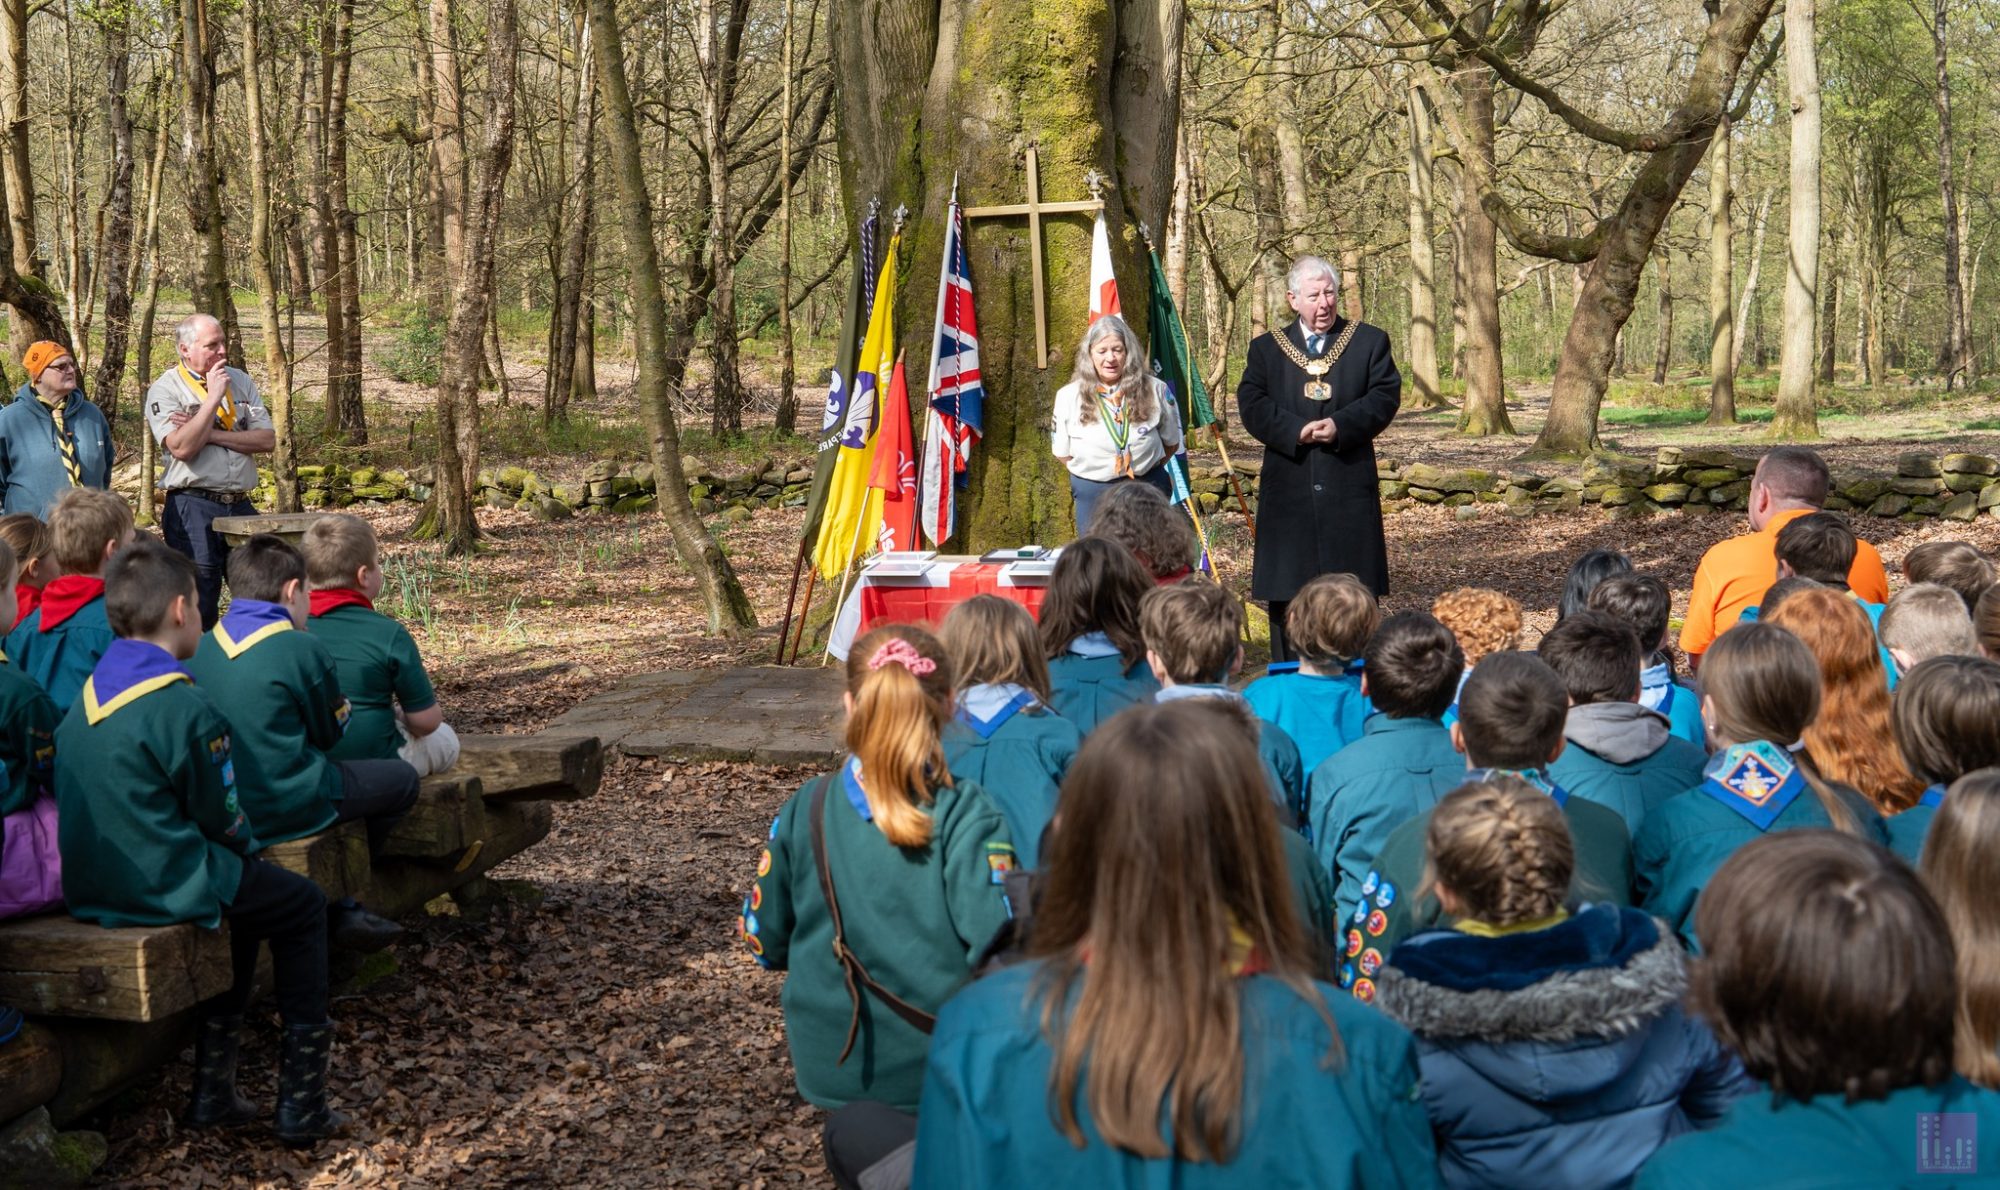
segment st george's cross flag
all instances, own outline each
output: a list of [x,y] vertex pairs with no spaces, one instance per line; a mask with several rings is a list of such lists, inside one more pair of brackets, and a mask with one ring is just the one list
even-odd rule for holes
[[845,411],[842,432],[813,556],[822,578],[834,580],[850,566],[859,553],[876,543],[883,510],[883,492],[867,483],[873,471],[881,419],[878,415],[883,387],[890,381],[894,367],[896,334],[894,320],[900,236],[892,236],[880,271],[866,337],[856,368],[854,384]]
[[956,529],[956,492],[968,488],[971,451],[982,435],[984,390],[980,370],[977,323],[963,231],[963,218],[954,187],[941,266],[941,276],[928,389],[926,426],[923,448],[920,517],[923,534],[934,545],[942,545]]
[[881,520],[875,541],[880,552],[916,549],[917,494],[917,471],[903,356],[899,353],[881,401],[875,460],[867,485],[882,492]]
[[1104,214],[1100,211],[1095,218],[1092,241],[1088,323],[1093,323],[1105,315],[1122,314]]

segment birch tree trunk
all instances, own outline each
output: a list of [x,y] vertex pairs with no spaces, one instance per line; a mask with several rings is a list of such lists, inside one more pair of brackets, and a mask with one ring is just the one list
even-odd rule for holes
[[1671,363],[1674,308],[1671,290],[1670,253],[1662,246],[1655,254],[1656,265],[1658,328],[1652,383],[1664,386]]
[[658,471],[658,501],[680,559],[701,592],[711,633],[735,632],[756,627],[755,614],[725,554],[705,529],[688,498],[672,398],[675,380],[669,373],[669,333],[664,284],[633,101],[624,64],[622,34],[617,23],[615,0],[590,0],[595,29],[593,55],[605,105],[608,156],[619,187],[618,215],[626,246],[626,271],[631,291],[634,325],[639,339],[637,393],[649,430],[651,460]]
[[514,0],[489,0],[486,54],[488,81],[476,185],[466,211],[465,266],[448,325],[437,397],[440,457],[431,500],[412,535],[434,537],[444,542],[448,553],[471,553],[479,531],[471,504],[479,460],[479,381],[484,337],[494,301],[495,264],[507,178],[514,148],[518,38]]
[[1407,163],[1410,276],[1409,281],[1410,320],[1408,335],[1408,359],[1413,391],[1410,402],[1414,408],[1442,408],[1448,406],[1441,392],[1438,368],[1435,260],[1432,216],[1435,200],[1433,142],[1429,113],[1420,88],[1413,80],[1406,90],[1406,109],[1408,116]]
[[1932,32],[1935,73],[1934,104],[1939,125],[1939,183],[1944,234],[1944,276],[1947,313],[1943,356],[1946,392],[1951,391],[1957,378],[1971,379],[1967,311],[1962,289],[1962,230],[1955,179],[1954,129],[1948,54],[1948,0],[1932,0]]
[[1749,267],[1744,287],[1739,299],[1735,321],[1739,331],[1732,352],[1732,372],[1740,372],[1746,344],[1752,336],[1748,333],[1752,314],[1756,307],[1755,299],[1761,276],[1761,270],[1769,213],[1774,200],[1774,193],[1768,190],[1759,200],[1753,221],[1752,240]]
[[249,152],[249,182],[251,209],[250,259],[257,292],[266,374],[262,392],[273,423],[275,446],[272,462],[278,513],[300,511],[292,417],[293,370],[284,342],[280,320],[278,283],[272,248],[271,176],[264,116],[263,80],[258,68],[262,51],[259,0],[243,0],[243,76]]
[[439,239],[443,267],[432,270],[433,286],[429,296],[440,315],[453,303],[464,262],[463,243],[465,220],[464,202],[465,184],[463,109],[464,95],[459,67],[452,0],[430,0],[428,65],[431,78],[431,136],[429,160],[433,191],[431,219]]
[[1710,155],[1709,215],[1710,283],[1709,294],[1711,387],[1707,425],[1732,425],[1737,419],[1735,404],[1735,324],[1733,314],[1734,286],[1730,121],[1725,118],[1717,127]]
[[1821,229],[1821,104],[1816,46],[1816,0],[1787,0],[1784,19],[1787,40],[1786,55],[1791,107],[1789,200],[1790,214],[1780,374],[1771,434],[1778,439],[1808,439],[1818,437],[1816,390],[1816,327]]

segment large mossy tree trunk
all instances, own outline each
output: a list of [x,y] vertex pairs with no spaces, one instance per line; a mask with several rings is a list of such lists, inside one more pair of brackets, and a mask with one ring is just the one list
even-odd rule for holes
[[[1143,336],[1146,274],[1136,223],[1164,229],[1172,191],[1184,8],[1180,0],[842,0],[832,10],[844,185],[850,211],[879,195],[886,209],[909,208],[904,326],[912,378],[926,377],[944,217],[956,175],[961,201],[971,206],[1022,202],[1026,193],[1025,149],[1037,147],[1045,202],[1085,198],[1084,175],[1093,169],[1109,178],[1106,213],[1125,314]],[[1044,219],[1049,362],[1038,368],[1027,220],[977,220],[966,231],[981,336],[981,367],[987,395],[983,441],[973,454],[969,508],[960,515],[962,549],[1067,540],[1074,524],[1065,471],[1050,453],[1047,433],[1054,394],[1070,378],[1072,354],[1086,326],[1090,223],[1086,216]]]

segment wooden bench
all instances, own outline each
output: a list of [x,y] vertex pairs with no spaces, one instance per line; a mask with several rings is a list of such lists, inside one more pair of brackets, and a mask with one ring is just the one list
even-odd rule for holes
[[[0,1125],[44,1105],[57,1124],[65,1125],[99,1106],[134,1078],[173,1058],[187,1043],[201,1002],[228,989],[232,977],[226,929],[204,931],[193,926],[105,929],[58,913],[0,923],[0,1003],[12,1004],[36,1019],[15,1042],[0,1046]],[[593,797],[602,783],[603,748],[594,737],[551,739],[525,736],[463,736],[464,759],[454,772],[425,779],[416,804],[386,839],[382,854],[371,863],[364,827],[356,822],[264,849],[260,857],[313,879],[331,898],[350,896],[389,916],[403,916],[482,878],[487,871],[545,838],[553,826],[553,802]]]

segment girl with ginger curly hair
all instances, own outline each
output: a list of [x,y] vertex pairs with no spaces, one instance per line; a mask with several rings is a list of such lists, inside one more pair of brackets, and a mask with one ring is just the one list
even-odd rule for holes
[[1822,692],[1820,712],[1803,732],[1802,738],[1819,772],[1827,779],[1853,788],[1868,797],[1883,815],[1895,814],[1914,806],[1928,784],[1910,771],[1891,729],[1891,700],[1878,644],[1866,614],[1850,595],[1828,588],[1805,590],[1790,597],[1764,621],[1788,630],[1806,644],[1820,667]]
[[[1464,675],[1460,680],[1460,687],[1480,660],[1490,654],[1518,649],[1523,626],[1522,608],[1517,601],[1500,592],[1485,588],[1458,588],[1443,593],[1433,602],[1432,615],[1454,634],[1464,655]],[[1441,720],[1449,728],[1458,718],[1458,707],[1456,698]]]

